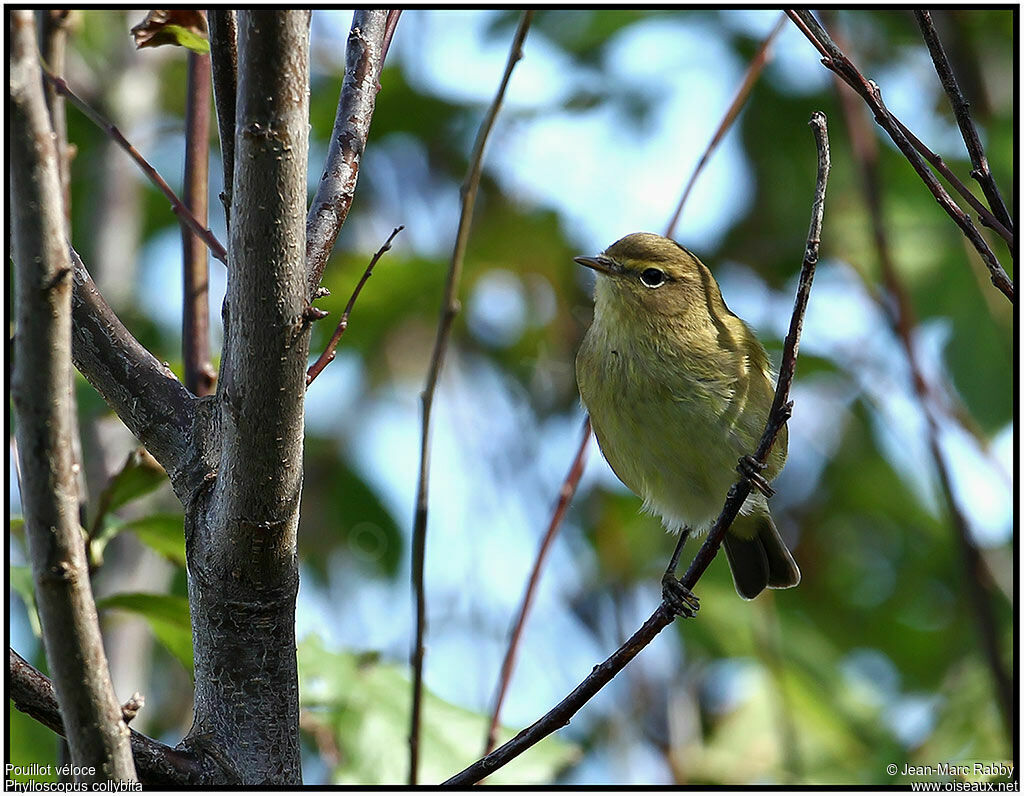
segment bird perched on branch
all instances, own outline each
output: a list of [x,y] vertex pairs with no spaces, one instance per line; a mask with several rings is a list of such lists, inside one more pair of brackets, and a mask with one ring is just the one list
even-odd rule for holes
[[723,540],[737,593],[752,600],[765,588],[787,588],[799,583],[801,573],[772,520],[766,497],[771,491],[767,483],[781,471],[786,457],[787,433],[783,426],[761,475],[748,456],[756,448],[773,402],[774,388],[767,352],[747,324],[728,309],[712,273],[696,256],[672,240],[650,233],[633,233],[616,242],[599,256],[574,258],[576,262],[597,272],[594,318],[577,355],[576,368],[578,386],[602,452],[618,478],[643,500],[645,509],[660,516],[668,531],[705,531],[714,522],[737,475],[737,461],[743,460],[756,486]]

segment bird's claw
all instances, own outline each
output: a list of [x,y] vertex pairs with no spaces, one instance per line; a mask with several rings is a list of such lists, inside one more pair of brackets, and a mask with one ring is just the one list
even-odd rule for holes
[[746,478],[761,492],[767,497],[771,497],[776,493],[760,473],[766,466],[747,454],[740,458],[736,468],[739,473]]
[[690,618],[694,617],[699,609],[699,598],[686,587],[672,573],[665,573],[662,582],[662,594],[664,602],[672,609],[675,615]]

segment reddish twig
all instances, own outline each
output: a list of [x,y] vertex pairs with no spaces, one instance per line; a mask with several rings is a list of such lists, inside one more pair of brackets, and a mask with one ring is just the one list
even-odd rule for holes
[[115,125],[107,120],[73,92],[64,80],[43,69],[43,75],[55,88],[58,92],[68,99],[85,115],[112,138],[120,147],[126,151],[170,202],[172,211],[179,219],[180,223],[189,228],[208,246],[214,257],[227,265],[227,252],[211,230],[199,222],[182,202],[154,167],[136,150]]
[[665,237],[672,238],[687,199],[698,177],[706,165],[710,157],[734,122],[769,59],[769,48],[787,19],[783,15],[762,42],[757,52],[751,61],[741,84],[732,103],[727,110],[711,140],[708,144],[684,189],[677,206],[666,228]]
[[410,761],[409,784],[416,785],[419,756],[419,744],[426,608],[423,576],[428,508],[429,445],[431,410],[454,319],[459,309],[457,294],[475,201],[481,175],[484,149],[499,110],[515,64],[522,58],[522,46],[533,16],[534,11],[525,11],[516,30],[500,85],[478,131],[466,178],[462,187],[462,206],[455,244],[447,276],[440,317],[424,390],[421,395],[422,419],[419,472],[413,533],[412,578],[415,597],[415,639],[412,651],[413,680],[411,722],[409,741]]
[[863,75],[837,45],[809,11],[801,10],[787,10],[787,14],[824,57],[821,61],[825,67],[834,72],[861,96],[872,110],[875,120],[886,132],[904,155],[943,209],[960,229],[978,253],[989,271],[992,283],[1012,302],[1015,294],[1014,284],[969,217],[952,199],[939,182],[884,104],[878,86]]
[[559,492],[558,499],[547,530],[539,548],[524,594],[516,621],[510,634],[508,647],[503,662],[484,751],[485,755],[492,751],[496,743],[501,710],[514,667],[518,646],[539,580],[544,561],[578,486],[584,469],[585,455],[591,435],[589,414],[585,419],[580,443],[576,455]]
[[339,322],[325,350],[308,370],[306,377],[306,384],[307,388],[313,381],[335,357],[337,346],[343,334],[347,328],[349,316],[363,287],[370,277],[375,266],[384,253],[390,250],[393,239],[404,228],[403,224],[394,229],[380,249],[374,254],[352,294],[347,304]]
[[382,43],[381,51],[381,70],[383,67],[383,63],[387,56],[393,36],[403,9],[390,9],[388,13],[385,25],[385,31]]
[[[216,375],[210,359],[208,288],[208,267],[205,247],[199,237],[189,228],[182,228],[184,296],[182,338],[185,386],[196,396],[212,394]],[[208,199],[211,63],[209,55],[189,52],[188,59],[185,127],[186,125],[183,202],[199,225],[205,227],[207,223]]]
[[[478,782],[569,722],[576,712],[620,671],[659,633],[673,621],[676,615],[667,600],[663,600],[641,628],[605,661],[597,666],[566,698],[536,722],[505,744],[443,783],[447,786],[467,786]],[[816,112],[810,120],[818,148],[818,177],[811,224],[789,331],[785,340],[781,367],[772,408],[754,458],[761,463],[765,461],[778,433],[790,416],[791,406],[788,398],[794,374],[800,334],[818,255],[826,183],[830,163],[824,114]],[[682,586],[692,590],[717,553],[725,534],[751,491],[752,484],[748,477],[743,477],[731,488],[722,511],[709,532],[707,538],[681,580]]]

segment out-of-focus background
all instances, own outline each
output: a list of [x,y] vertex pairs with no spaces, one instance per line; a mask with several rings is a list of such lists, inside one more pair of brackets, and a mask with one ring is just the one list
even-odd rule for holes
[[[699,584],[700,617],[671,626],[550,742],[529,752],[492,781],[573,784],[886,784],[906,781],[888,765],[1007,760],[1012,748],[994,671],[1014,672],[1013,400],[1012,307],[991,285],[979,258],[877,126],[883,212],[893,261],[917,317],[911,332],[956,503],[981,554],[978,567],[966,569],[904,351],[890,325],[867,205],[834,82],[806,38],[787,20],[771,49],[771,60],[689,198],[674,236],[712,267],[730,308],[756,328],[777,363],[810,219],[816,155],[807,120],[819,108],[829,115],[833,165],[818,269],[801,344],[787,466],[776,484],[773,512],[804,573],[800,587],[744,602],[735,595],[725,562],[717,560]],[[423,782],[439,781],[480,756],[508,631],[583,423],[573,371],[574,354],[590,319],[592,275],[571,262],[637,230],[664,232],[683,187],[732,100],[753,55],[781,15],[771,10],[600,11],[538,10],[489,146],[460,292],[462,303],[435,408],[426,568],[429,613]],[[459,211],[459,187],[480,119],[500,78],[518,14],[504,11],[403,11],[387,62],[352,210],[324,276],[331,316],[315,326],[312,351],[322,350],[364,265],[396,225],[406,225],[359,298],[337,358],[308,390],[298,621],[306,783],[404,782],[412,615],[409,560],[420,428],[419,405]],[[566,694],[654,610],[672,541],[613,475],[592,443],[580,488],[546,565],[501,719],[510,732],[531,723]],[[118,698],[146,694],[137,729],[175,744],[191,724],[190,654],[178,504],[165,484],[110,515],[124,527],[106,547],[95,579]],[[71,107],[73,241],[109,301],[140,340],[181,375],[181,248],[179,227],[165,200],[102,132]],[[68,83],[111,119],[177,190],[182,175],[186,50],[172,47],[135,51],[128,31],[143,11],[74,11],[67,70]],[[824,17],[892,111],[970,185],[970,162],[911,11],[864,9]],[[1004,198],[1013,198],[1014,39],[1012,10],[933,11]],[[351,11],[313,12],[310,186],[318,179],[337,104]],[[132,450],[133,440],[80,376],[78,396],[91,507]],[[45,665],[26,604],[24,541],[12,523],[10,644],[37,665]],[[10,759],[53,762],[56,737],[11,708]],[[967,579],[980,580],[992,615],[996,662],[986,654]],[[223,241],[219,151],[213,126],[210,225]],[[217,351],[226,271],[211,258],[211,319]],[[1012,276],[1011,254],[994,233],[982,231]],[[21,511],[12,475],[11,513]]]

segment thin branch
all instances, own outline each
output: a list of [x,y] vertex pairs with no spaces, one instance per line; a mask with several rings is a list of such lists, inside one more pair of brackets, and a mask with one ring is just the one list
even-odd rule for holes
[[990,273],[992,283],[1012,302],[1014,298],[1014,285],[984,239],[965,212],[954,202],[907,138],[882,101],[879,87],[864,76],[834,42],[809,11],[801,10],[787,10],[787,14],[824,57],[822,61],[824,66],[837,74],[861,96],[872,110],[876,121],[890,136],[941,206],[962,231],[981,257]]
[[522,48],[534,11],[524,11],[516,30],[500,85],[478,131],[467,175],[461,189],[462,206],[456,239],[446,281],[438,326],[424,391],[421,395],[422,411],[422,429],[412,552],[412,576],[416,608],[416,633],[412,652],[413,682],[411,721],[409,741],[410,759],[409,784],[416,785],[418,768],[424,639],[426,628],[426,609],[423,577],[428,509],[428,488],[430,424],[432,406],[454,319],[459,309],[458,290],[464,256],[482,170],[484,149],[502,103],[513,69],[522,56]]
[[318,187],[307,217],[306,240],[307,275],[310,300],[314,297],[340,230],[348,214],[355,192],[360,165],[375,106],[384,54],[384,41],[397,22],[387,11],[361,9],[355,11],[346,49],[346,70],[341,90],[327,158]]
[[210,8],[207,12],[214,96],[217,115],[223,174],[224,189],[220,197],[224,206],[226,225],[230,229],[230,213],[232,194],[237,83],[237,26],[235,10],[222,7]]
[[[499,748],[446,781],[443,786],[467,786],[478,782],[569,722],[576,713],[659,633],[673,621],[677,614],[664,599],[642,627],[607,659],[596,667],[567,697],[535,723]],[[765,462],[775,438],[791,413],[791,405],[788,398],[794,374],[801,328],[818,255],[825,190],[830,163],[825,118],[819,111],[812,115],[811,124],[818,149],[817,186],[812,211],[812,219],[789,331],[785,341],[781,368],[771,412],[754,457],[758,462]],[[748,477],[741,477],[731,488],[721,513],[710,530],[707,538],[681,580],[683,586],[692,590],[716,554],[727,531],[751,491],[752,485]]]
[[11,396],[17,420],[15,428],[22,473],[22,502],[34,590],[48,664],[53,674],[72,762],[83,769],[75,781],[92,783],[136,780],[127,734],[113,690],[93,598],[79,522],[78,487],[70,443],[78,428],[69,400],[72,383],[71,353],[72,285],[57,148],[40,77],[33,12],[22,10],[9,14],[10,55],[9,108],[9,179],[16,318]]
[[910,373],[912,386],[925,420],[929,447],[960,551],[959,556],[980,640],[1009,738],[1013,733],[1013,683],[1003,659],[993,607],[994,596],[989,573],[985,571],[983,559],[974,541],[968,522],[953,493],[948,465],[941,449],[933,395],[918,359],[914,343],[914,332],[918,323],[912,301],[894,263],[885,225],[878,169],[878,155],[874,140],[865,130],[866,121],[851,101],[843,101],[843,108],[861,178],[862,189],[871,218],[874,242],[882,272],[883,281],[891,301],[878,301],[903,349]]
[[513,673],[518,646],[539,580],[545,559],[576,491],[584,469],[586,449],[592,433],[590,419],[588,414],[585,419],[580,443],[577,452],[559,492],[558,499],[547,530],[540,545],[523,597],[518,615],[510,635],[509,642],[503,662],[484,751],[485,755],[491,752],[496,744],[502,706]]
[[173,482],[178,472],[186,463],[191,442],[196,400],[165,365],[160,362],[132,336],[103,298],[77,253],[70,249],[74,286],[72,301],[72,355],[74,364],[120,418],[168,472]]
[[335,359],[336,349],[341,337],[347,328],[349,316],[363,287],[370,277],[375,266],[384,253],[390,250],[392,242],[398,233],[405,228],[403,224],[394,229],[385,242],[372,258],[352,293],[339,322],[326,348],[313,365],[307,370],[306,379],[307,388],[326,366]]
[[1014,245],[1015,236],[1013,232],[1001,223],[996,217],[963,183],[951,170],[940,156],[931,150],[912,133],[897,117],[893,116],[893,121],[911,144],[954,188],[971,206],[978,213],[979,219],[984,225],[989,227],[1005,240],[1008,246],[1012,249]]
[[172,210],[183,226],[189,228],[206,243],[214,257],[227,265],[227,252],[210,229],[201,224],[189,211],[154,167],[130,144],[117,127],[107,120],[73,92],[64,80],[44,69],[43,74],[47,81],[52,84],[59,93],[68,99],[85,115],[106,133],[132,157],[149,179],[170,201]]
[[382,65],[387,56],[395,30],[401,15],[403,9],[389,9],[387,17],[384,37],[382,44],[382,52],[381,57]]
[[702,172],[710,157],[733,124],[769,59],[769,48],[785,23],[786,18],[784,13],[763,41],[750,63],[737,93],[700,158],[684,189],[677,206],[666,228],[665,237],[672,238],[687,199],[697,179]]
[[[202,784],[202,769],[198,761],[188,753],[174,749],[129,728],[131,751],[140,780],[145,786],[196,786]],[[64,738],[64,725],[53,684],[47,677],[33,667],[12,649],[9,648],[8,695],[17,709],[34,719],[58,735]]]
[[[189,228],[182,228],[184,290],[182,338],[185,385],[194,395],[203,396],[213,393],[216,374],[210,361],[208,284],[208,264],[205,245]],[[184,204],[200,225],[207,225],[208,199],[211,59],[209,55],[190,51],[188,60],[185,127]]]
[[928,48],[941,83],[948,96],[973,166],[972,175],[982,188],[992,210],[1005,227],[1011,231],[1014,227],[1013,220],[1006,207],[992,175],[978,134],[970,115],[970,105],[962,93],[932,21],[930,12],[926,10],[915,10],[914,14]]
[[[863,106],[858,105],[856,93],[837,76],[832,74],[850,138],[854,158],[860,164],[863,186],[872,218],[872,227],[876,235],[879,230],[883,230],[880,200],[881,187],[878,166],[878,144],[869,127],[867,117],[863,115]],[[991,441],[949,385],[943,390],[937,390],[926,384],[929,388],[929,399],[958,422],[963,430],[972,437],[986,453],[990,453]],[[874,281],[869,279],[863,269],[856,269],[865,288],[882,313],[891,318],[893,309]],[[848,49],[842,36],[837,33],[834,37],[841,48]],[[880,246],[876,238],[876,250],[888,252],[888,245]],[[986,299],[991,298],[991,294],[985,290],[984,295]],[[999,304],[999,311],[1004,310],[1005,305]],[[1009,474],[1003,471],[1003,475],[1009,480]]]
[[[55,75],[63,75],[65,71],[66,55],[70,9],[44,9],[36,12],[40,20],[40,54],[42,61]],[[68,143],[64,100],[52,85],[46,84],[44,89],[51,122],[56,138],[61,186],[66,218],[70,226],[70,167],[75,151]]]

